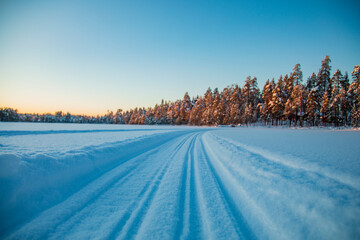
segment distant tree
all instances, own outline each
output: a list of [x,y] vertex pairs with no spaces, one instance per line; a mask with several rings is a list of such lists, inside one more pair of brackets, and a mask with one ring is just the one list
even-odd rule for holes
[[306,105],[306,109],[305,114],[307,123],[313,126],[317,125],[318,124],[319,116],[318,111],[320,104],[318,101],[317,93],[315,89],[312,89],[308,95]]
[[166,119],[168,124],[174,124],[175,122],[175,112],[174,107],[175,109],[175,105],[172,101],[171,104],[170,102],[167,110],[166,113]]
[[262,102],[260,105],[260,114],[261,120],[265,122],[266,125],[268,125],[268,122],[271,121],[271,105],[273,90],[275,88],[275,84],[273,79],[270,83],[269,80],[265,83],[262,93]]
[[223,106],[223,102],[221,101],[221,97],[219,92],[217,88],[215,88],[213,94],[212,113],[213,111],[213,122],[217,125],[223,124],[225,106]]
[[284,85],[283,89],[284,97],[285,97],[284,102],[288,102],[286,101],[291,98],[292,90],[293,92],[294,83],[294,79],[292,75],[288,76],[287,73],[284,78]]
[[162,102],[160,106],[158,118],[159,118],[159,123],[162,124],[168,124],[167,117],[167,112],[169,107],[169,103],[163,100],[162,101]]
[[244,117],[245,119],[245,123],[248,124],[253,122],[253,109],[252,104],[246,104],[245,107]]
[[17,112],[19,110],[15,109],[4,107],[5,108],[0,108],[0,121],[11,121],[11,122],[15,121],[19,121],[19,116]]
[[[322,114],[324,113],[328,114],[328,105],[323,107],[324,99],[325,103],[329,103],[329,99],[331,94],[332,87],[329,88],[330,78],[330,74],[331,68],[330,64],[331,60],[330,60],[329,56],[326,55],[324,59],[323,59],[321,63],[321,67],[319,70],[317,77],[317,84],[316,82],[318,101],[321,103],[320,108],[320,117],[322,121],[322,123],[326,123],[324,121],[328,122],[327,121],[328,116],[323,116]],[[325,93],[327,93],[326,98],[325,97]]]
[[115,114],[114,119],[114,123],[117,124],[123,124],[124,122],[123,116],[122,115],[123,111],[122,109],[118,109]]
[[63,115],[62,111],[59,111],[55,112],[55,121],[58,122],[62,122],[62,119]]
[[159,106],[157,104],[153,107],[155,108],[148,108],[145,114],[145,124],[149,125],[158,124],[159,124],[160,113],[159,112]]
[[351,114],[351,122],[352,126],[360,126],[360,65],[356,65],[352,73],[353,81],[354,82],[350,85],[348,93],[349,94],[351,109],[352,107]]
[[221,100],[220,104],[221,106],[220,111],[221,111],[223,116],[222,123],[223,124],[227,125],[230,124],[230,107],[232,92],[232,88],[230,87],[226,87],[221,94]]
[[322,97],[325,93],[325,92],[328,88],[328,86],[330,79],[330,74],[331,68],[330,64],[331,60],[330,60],[329,56],[324,56],[326,57],[322,60],[321,67],[319,70],[317,77],[317,83],[316,85],[318,89],[318,95]]
[[320,117],[322,124],[327,125],[329,116],[329,109],[330,103],[329,105],[329,100],[327,92],[325,92],[324,97],[323,95],[322,102],[320,112]]
[[282,119],[284,112],[286,101],[284,90],[284,85],[282,76],[281,75],[274,89],[273,89],[271,102],[270,103],[270,107],[273,121],[274,120],[275,120],[275,124],[278,125]]
[[212,125],[214,121],[213,116],[212,108],[213,100],[213,96],[212,92],[210,88],[209,87],[204,96],[204,103],[205,107],[202,116],[202,120],[201,120],[204,124],[208,125]]
[[205,109],[205,105],[202,97],[197,97],[193,108],[191,109],[190,118],[190,124],[193,125],[203,125],[205,124],[202,120],[203,113]]
[[300,64],[296,64],[291,75],[294,80],[294,84],[297,85],[302,83],[303,74],[301,70],[301,66]]
[[179,116],[180,120],[180,124],[187,124],[189,122],[190,114],[191,109],[192,105],[188,92],[186,92],[180,105],[180,111]]
[[230,115],[230,121],[228,121],[232,124],[239,124],[241,121],[241,116],[243,115],[245,108],[244,109],[243,98],[241,92],[242,92],[241,88],[236,84],[232,91],[232,92],[229,103]]
[[110,123],[110,124],[114,123],[114,115],[113,111],[107,110],[107,112],[105,116],[106,120],[106,123]]
[[182,118],[180,110],[181,108],[181,100],[177,100],[174,104],[174,114],[175,124],[178,125],[182,124]]
[[260,99],[260,91],[257,86],[257,79],[256,77],[252,78],[248,76],[242,89],[242,91],[241,95],[242,95],[244,99],[245,109],[244,116],[245,122],[246,124],[254,122],[257,120],[258,111],[257,107]]
[[330,82],[333,83],[330,85],[329,83],[329,87],[332,85],[332,89],[330,97],[330,104],[329,108],[330,122],[337,126],[343,122],[343,119],[340,118],[341,110],[341,101],[342,97],[340,91],[341,84],[343,77],[340,70],[337,70],[334,74]]
[[306,100],[306,94],[305,87],[301,84],[297,84],[293,89],[292,96],[291,94],[292,106],[292,112],[294,113],[295,117],[295,125],[296,127],[299,120],[300,122],[301,127],[303,124],[303,117],[305,108]]
[[65,116],[65,122],[69,123],[72,122],[72,116],[68,111],[67,114]]

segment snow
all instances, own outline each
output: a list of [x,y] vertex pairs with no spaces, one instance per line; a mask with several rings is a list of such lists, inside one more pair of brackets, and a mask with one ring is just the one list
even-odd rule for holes
[[[4,122],[0,124],[0,143],[2,147],[2,152],[5,153],[16,154],[16,153],[32,155],[37,154],[65,154],[72,150],[82,149],[88,146],[93,147],[102,145],[106,147],[111,143],[134,139],[163,132],[183,129],[183,127],[172,128],[161,126],[152,127],[146,126],[117,125],[85,124],[72,124],[50,123],[10,123]],[[127,134],[120,134],[125,131]]]
[[358,147],[360,136],[359,131],[336,131],[321,129],[218,128],[191,127],[72,124],[14,123],[0,123],[0,238],[5,239],[98,239],[175,239],[338,239],[357,239],[360,235],[360,151]]

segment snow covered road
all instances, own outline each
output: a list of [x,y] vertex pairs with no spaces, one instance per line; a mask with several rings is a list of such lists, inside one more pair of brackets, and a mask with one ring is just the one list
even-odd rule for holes
[[[66,130],[58,133],[50,132],[39,134],[39,130],[25,133],[0,131],[1,157],[0,166],[8,168],[7,172],[2,171],[0,181],[1,195],[1,226],[2,238],[9,239],[219,239],[357,239],[360,235],[360,197],[359,150],[354,148],[352,153],[342,153],[347,159],[337,167],[338,156],[324,156],[327,160],[316,158],[309,146],[307,154],[297,150],[299,143],[296,139],[279,150],[275,143],[261,142],[266,134],[284,134],[284,138],[277,139],[277,144],[288,141],[288,136],[295,136],[300,133],[298,140],[315,133],[309,130],[249,129],[179,128],[166,127],[160,128],[119,131]],[[341,132],[319,131],[315,136],[322,135],[328,141],[337,140],[339,136],[348,135],[349,142],[337,142],[339,147],[352,145],[356,147],[356,141],[360,140],[358,132]],[[100,142],[87,138],[92,144],[69,148],[59,142],[63,138],[84,135],[88,137],[100,134],[104,137]],[[38,147],[36,151],[19,140],[36,136],[42,139],[51,136],[59,140],[52,149],[48,146]],[[10,165],[10,158],[18,162],[18,166]],[[60,153],[53,152],[61,145]],[[119,139],[120,134],[127,134],[124,138]]]

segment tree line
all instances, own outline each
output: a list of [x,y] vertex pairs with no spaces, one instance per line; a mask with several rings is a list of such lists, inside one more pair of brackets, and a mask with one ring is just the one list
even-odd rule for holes
[[216,88],[212,91],[209,87],[204,95],[191,98],[187,92],[182,99],[172,102],[162,100],[161,104],[157,104],[153,107],[147,108],[137,108],[126,111],[119,109],[115,112],[109,111],[105,115],[95,117],[80,115],[65,114],[60,111],[53,114],[18,114],[16,110],[9,108],[0,108],[0,121],[62,122],[85,123],[141,124],[202,125],[212,126],[217,125],[246,125],[261,122],[266,125],[311,126],[360,126],[360,65],[356,65],[351,75],[351,83],[347,73],[343,74],[338,68],[331,76],[331,59],[327,56],[321,61],[321,66],[317,74],[313,73],[304,83],[300,64],[296,64],[291,73],[280,76],[275,83],[274,79],[266,81],[262,91],[257,87],[257,77],[247,77],[242,87],[236,84],[227,87],[220,91]]

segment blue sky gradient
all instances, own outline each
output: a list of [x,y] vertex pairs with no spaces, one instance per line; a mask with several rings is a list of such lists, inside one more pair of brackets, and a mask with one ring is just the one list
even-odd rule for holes
[[290,72],[296,63],[301,64],[305,80],[313,72],[317,73],[324,55],[329,55],[332,61],[333,73],[337,68],[350,73],[355,65],[360,64],[360,5],[359,1],[157,1],[69,1],[44,1],[40,0],[26,1],[15,1],[5,0],[0,2],[0,105],[17,108],[22,112],[53,112],[57,110],[89,114],[104,114],[107,110],[126,109],[143,106],[148,107],[165,100],[175,100],[183,97],[187,90],[191,96],[202,95],[208,87],[221,89],[234,83],[243,84],[247,75],[257,76],[260,89],[267,80]]

